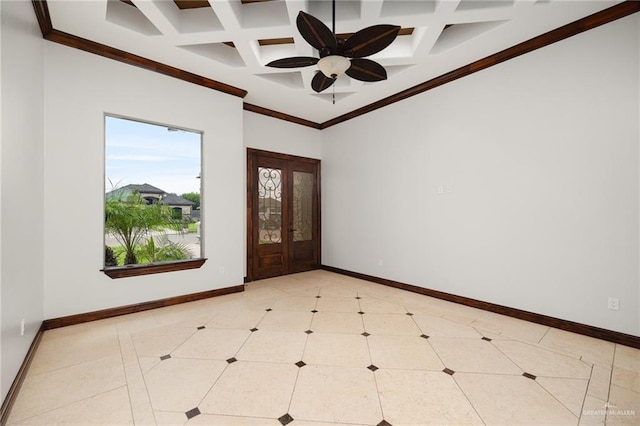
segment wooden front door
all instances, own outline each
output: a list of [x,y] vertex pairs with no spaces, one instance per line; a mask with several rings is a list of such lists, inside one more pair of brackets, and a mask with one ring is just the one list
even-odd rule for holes
[[247,277],[248,281],[316,269],[320,267],[320,214],[319,185],[320,161],[318,160],[252,149],[248,149],[247,186],[248,227],[247,262]]

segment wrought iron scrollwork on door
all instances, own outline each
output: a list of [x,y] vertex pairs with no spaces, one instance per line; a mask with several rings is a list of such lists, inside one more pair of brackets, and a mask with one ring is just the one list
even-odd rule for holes
[[281,243],[282,239],[282,171],[277,169],[258,167],[258,190],[259,244],[268,244]]

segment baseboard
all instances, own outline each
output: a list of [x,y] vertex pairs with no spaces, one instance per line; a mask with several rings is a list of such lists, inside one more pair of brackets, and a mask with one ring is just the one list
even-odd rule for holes
[[567,320],[560,319],[541,314],[531,312],[487,302],[408,284],[324,265],[322,265],[322,269],[332,272],[372,282],[456,303],[524,320],[559,329],[640,349],[640,337],[587,325]]
[[45,320],[42,326],[42,330],[47,330],[103,319],[134,313],[188,302],[240,292],[244,291],[244,284],[235,286],[201,292],[135,304],[85,313],[68,316]]
[[0,408],[0,425],[4,426],[7,424],[8,418],[12,407],[16,399],[23,382],[25,380],[28,369],[34,357],[41,340],[44,329],[42,324],[33,339],[33,340],[22,364]]

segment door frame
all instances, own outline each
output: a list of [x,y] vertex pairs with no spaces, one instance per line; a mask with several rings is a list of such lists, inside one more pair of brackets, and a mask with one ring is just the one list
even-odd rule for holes
[[[256,165],[257,157],[269,157],[277,160],[303,162],[311,164],[316,167],[317,178],[317,207],[315,212],[317,219],[315,233],[317,237],[316,247],[317,251],[317,264],[319,268],[322,263],[321,260],[321,160],[310,158],[251,148],[247,148],[246,173],[246,239],[247,243],[246,248],[246,273],[245,282],[250,282],[255,280],[253,270],[253,246],[254,242],[253,227],[253,217],[254,209],[258,208],[254,202],[254,197],[252,192],[254,183],[252,179]],[[283,228],[289,225],[282,223]]]

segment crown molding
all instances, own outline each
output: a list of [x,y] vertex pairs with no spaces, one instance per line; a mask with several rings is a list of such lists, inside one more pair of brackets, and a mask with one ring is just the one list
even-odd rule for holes
[[[568,24],[489,56],[365,106],[322,123],[318,123],[298,117],[248,103],[243,104],[244,110],[316,129],[322,130],[403,100],[522,55],[630,15],[640,11],[640,1],[627,0],[604,10]],[[37,19],[44,38],[51,41],[176,78],[205,87],[243,98],[248,94],[246,90],[232,86],[136,55],[54,29],[48,9],[47,0],[32,0]]]
[[44,39],[124,63],[162,74],[211,89],[243,98],[248,94],[246,90],[239,88],[155,61],[102,44],[54,29],[51,20],[46,0],[32,0],[40,28]]

